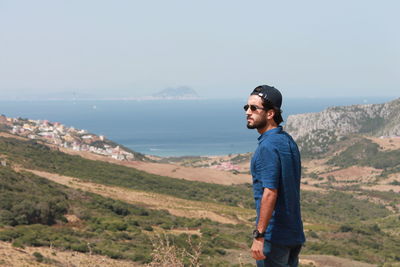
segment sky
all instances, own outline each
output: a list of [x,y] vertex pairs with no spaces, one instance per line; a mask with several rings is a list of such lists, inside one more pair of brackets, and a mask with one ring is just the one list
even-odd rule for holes
[[155,0],[142,1],[130,0],[105,1],[101,0],[0,0],[0,99],[36,96],[44,97],[71,95],[105,97],[137,97],[150,95],[165,88],[187,86],[195,90],[201,96],[206,98],[243,97],[259,84],[273,85],[289,97],[314,97],[387,96],[400,97],[400,15],[400,0],[349,0],[326,1],[314,0],[292,1],[271,1],[205,0],[201,1]]

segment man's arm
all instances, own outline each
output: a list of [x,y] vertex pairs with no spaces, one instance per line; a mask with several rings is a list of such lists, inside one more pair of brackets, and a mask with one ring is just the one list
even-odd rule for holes
[[[264,188],[263,194],[260,205],[260,209],[259,220],[257,226],[257,230],[261,233],[266,231],[269,222],[272,216],[274,210],[278,192],[277,189]],[[263,253],[264,241],[264,237],[253,240],[253,244],[251,248],[252,257],[257,260],[261,260],[265,258],[265,256]]]

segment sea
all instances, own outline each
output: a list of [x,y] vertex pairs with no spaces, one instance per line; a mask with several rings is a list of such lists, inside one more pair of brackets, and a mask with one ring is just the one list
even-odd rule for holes
[[[107,138],[140,153],[165,157],[224,155],[251,152],[256,148],[258,133],[254,130],[247,129],[246,124],[245,113],[243,109],[246,99],[201,99],[197,100],[74,100],[52,101],[0,101],[0,113],[8,117],[48,120],[52,122],[58,122],[67,126],[85,130],[98,135],[103,135]],[[354,97],[350,98],[285,98],[282,109],[284,119],[293,114],[319,112],[331,106],[342,106],[356,104],[362,104],[383,103],[394,99],[394,97]]]

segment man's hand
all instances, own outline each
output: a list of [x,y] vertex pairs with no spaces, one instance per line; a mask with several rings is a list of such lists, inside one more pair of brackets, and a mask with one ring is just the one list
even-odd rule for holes
[[253,239],[253,243],[251,249],[252,257],[256,260],[262,260],[266,258],[267,257],[263,254],[264,242],[264,238],[256,238],[258,239]]

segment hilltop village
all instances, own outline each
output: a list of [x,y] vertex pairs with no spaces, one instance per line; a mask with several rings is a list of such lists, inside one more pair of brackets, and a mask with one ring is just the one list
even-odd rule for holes
[[[51,145],[79,152],[87,152],[105,156],[120,161],[138,161],[149,160],[150,158],[144,155],[125,148],[115,143],[101,135],[94,134],[82,129],[77,129],[73,127],[69,127],[57,122],[51,122],[47,120],[35,120],[23,118],[11,118],[4,115],[0,115],[0,132],[4,132],[33,140],[36,140]],[[183,157],[177,162],[171,162],[167,159],[167,163],[177,163],[183,166],[198,167],[215,169],[221,171],[225,171],[237,173],[243,171],[247,171],[239,164],[242,160],[237,160],[233,158],[240,158],[240,156],[234,155],[227,157],[200,157],[202,160],[197,159],[188,163],[187,157]],[[156,161],[166,161],[155,156],[151,156],[151,160]]]
[[85,130],[69,127],[57,122],[50,122],[47,120],[34,120],[19,118],[9,118],[1,114],[0,119],[0,130],[6,132],[19,136],[28,138],[34,140],[38,140],[61,147],[71,149],[75,151],[84,151],[103,155],[118,160],[134,160],[136,155],[123,149],[119,146],[111,142],[101,135],[99,136],[89,133]]

